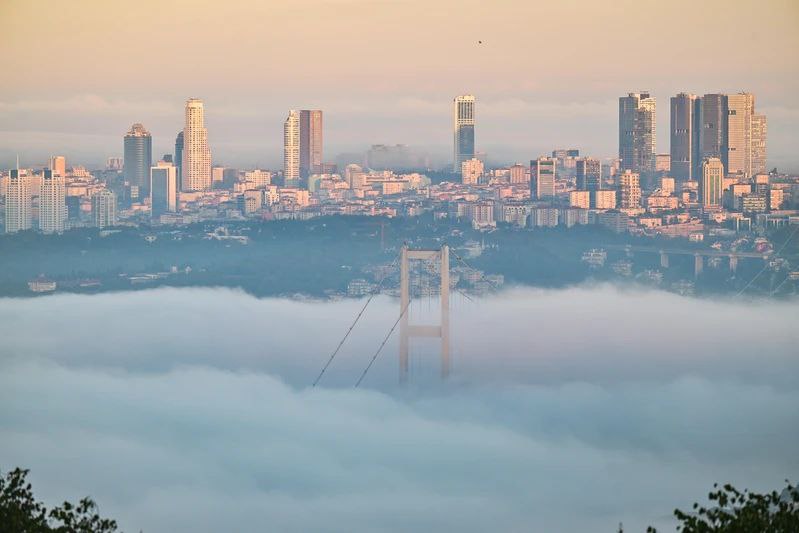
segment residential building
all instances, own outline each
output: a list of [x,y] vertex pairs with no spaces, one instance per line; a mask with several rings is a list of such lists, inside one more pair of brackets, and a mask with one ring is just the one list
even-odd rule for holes
[[462,184],[479,184],[484,172],[484,166],[482,161],[476,158],[472,158],[462,162],[461,168]]
[[700,184],[700,203],[704,209],[714,209],[721,208],[722,204],[722,200],[724,172],[724,167],[720,158],[705,158],[702,164],[702,178]]
[[290,110],[287,118],[284,123],[284,180],[287,187],[295,187],[299,185],[300,175],[300,113],[295,110]]
[[14,233],[20,231],[30,230],[32,226],[31,183],[30,176],[18,168],[10,170],[7,182],[5,205],[5,233]]
[[97,192],[91,197],[92,205],[92,215],[95,226],[101,228],[115,226],[117,221],[117,199],[116,194],[106,188]]
[[60,233],[64,231],[67,215],[66,211],[65,190],[65,179],[63,175],[55,174],[51,169],[45,169],[43,173],[41,187],[39,197],[39,229],[44,233]]
[[208,143],[207,132],[204,122],[204,105],[201,99],[191,98],[186,102],[185,115],[185,123],[183,141],[183,161],[181,169],[182,191],[208,191],[212,187],[211,164],[211,154]]
[[317,174],[322,173],[323,155],[323,115],[321,110],[300,110],[299,115],[299,164],[300,178],[306,180],[312,174]]

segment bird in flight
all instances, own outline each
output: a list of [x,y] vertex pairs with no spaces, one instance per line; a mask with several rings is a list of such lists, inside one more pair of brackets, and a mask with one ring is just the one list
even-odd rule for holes
[[482,44],[482,41],[480,40],[478,40],[478,44]]

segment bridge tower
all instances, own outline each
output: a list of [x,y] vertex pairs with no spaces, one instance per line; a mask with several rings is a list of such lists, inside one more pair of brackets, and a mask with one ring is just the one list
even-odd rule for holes
[[[406,245],[401,248],[400,269],[400,302],[401,306],[399,359],[400,369],[400,382],[407,382],[408,368],[409,342],[412,337],[441,338],[440,353],[442,378],[447,377],[450,369],[450,340],[449,295],[450,286],[449,277],[449,249],[448,245],[443,245],[439,250],[410,250]],[[410,277],[409,260],[440,261],[440,295],[441,313],[439,325],[412,325],[409,318],[410,292],[409,294]]]

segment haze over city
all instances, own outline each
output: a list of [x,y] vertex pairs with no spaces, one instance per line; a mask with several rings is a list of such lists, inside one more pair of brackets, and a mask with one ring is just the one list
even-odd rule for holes
[[119,137],[135,122],[142,122],[153,133],[155,153],[168,153],[182,122],[182,103],[192,95],[205,100],[214,162],[223,165],[275,167],[281,162],[282,120],[289,108],[325,109],[327,151],[331,159],[339,152],[362,152],[372,144],[408,144],[431,153],[434,163],[444,164],[449,156],[449,102],[454,94],[472,93],[480,98],[478,146],[493,162],[512,163],[547,153],[555,146],[573,146],[602,158],[615,155],[616,97],[631,91],[648,91],[660,100],[657,151],[668,152],[667,97],[685,90],[698,94],[747,91],[758,95],[758,107],[769,117],[770,162],[782,170],[799,170],[791,138],[799,112],[795,99],[799,89],[798,35],[799,9],[793,0],[676,2],[493,2],[490,8],[477,1],[456,2],[321,0],[288,3],[236,1],[201,7],[194,2],[143,2],[110,5],[95,1],[60,3],[10,0],[0,5],[0,69],[17,82],[0,86],[0,165],[11,166],[18,152],[24,164],[45,163],[55,146],[81,164],[101,164],[108,156],[121,156]]
[[794,0],[730,1],[566,0],[555,2],[448,0],[154,1],[0,0],[0,289],[0,533],[240,532],[566,532],[792,533],[799,531],[799,328],[799,129],[799,4]]

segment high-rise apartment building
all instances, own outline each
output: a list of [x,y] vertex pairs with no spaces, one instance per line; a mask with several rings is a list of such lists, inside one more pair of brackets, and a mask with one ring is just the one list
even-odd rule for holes
[[529,168],[521,164],[516,164],[511,166],[509,170],[509,180],[511,184],[517,184],[528,183],[529,179],[528,172],[529,174]]
[[115,193],[107,189],[102,189],[91,196],[92,210],[92,216],[96,227],[108,227],[116,225],[116,218],[117,198]]
[[713,208],[720,208],[722,204],[723,181],[725,176],[723,163],[720,158],[715,157],[704,159],[702,165],[702,177],[700,183],[699,195],[701,204],[704,209]]
[[751,120],[751,138],[752,142],[751,155],[751,169],[752,175],[762,174],[767,172],[767,151],[766,147],[767,129],[767,125],[766,116],[754,114]]
[[295,110],[290,110],[289,114],[284,123],[284,180],[287,185],[294,186],[299,185],[300,173],[300,113]]
[[752,176],[752,117],[754,113],[754,96],[749,93],[739,93],[727,96],[728,113],[727,118],[727,162],[726,169],[728,174],[737,175],[748,178]]
[[321,110],[300,110],[299,115],[299,158],[300,178],[306,179],[312,174],[318,174],[322,173],[323,156],[323,115]]
[[640,178],[639,174],[626,169],[619,177],[619,205],[620,209],[638,209],[641,205],[641,199]]
[[176,136],[175,145],[174,156],[173,160],[176,167],[177,184],[178,190],[183,190],[182,181],[182,169],[184,145],[184,132],[180,131]]
[[681,182],[697,178],[701,159],[701,99],[695,95],[686,93],[681,93],[671,98],[670,105],[670,174]]
[[476,158],[473,158],[468,160],[462,161],[461,168],[462,184],[478,184],[484,173],[484,166],[482,161]]
[[31,188],[30,179],[28,175],[16,168],[10,171],[7,183],[5,206],[5,233],[14,233],[20,231],[30,230],[32,226]]
[[456,173],[460,171],[462,162],[475,157],[475,105],[476,103],[474,95],[462,95],[456,97],[453,102],[454,155],[453,169]]
[[530,177],[531,199],[536,200],[552,199],[555,195],[555,179],[557,164],[557,159],[549,157],[541,157],[536,160],[531,160],[530,165]]
[[627,97],[619,97],[619,154],[622,169],[630,170],[637,173],[654,171],[656,147],[656,100],[648,93],[629,93]]
[[65,179],[63,175],[60,175],[49,169],[45,169],[43,173],[39,198],[39,230],[45,233],[60,233],[64,231],[66,218]]
[[185,115],[185,124],[183,134],[183,154],[181,171],[182,191],[203,191],[210,190],[212,186],[211,167],[211,155],[208,143],[207,132],[204,123],[204,106],[201,99],[191,98],[186,102]]
[[149,132],[139,123],[135,123],[128,132],[124,135],[124,157],[123,170],[124,178],[130,185],[138,187],[140,191],[146,191],[149,183],[149,170],[152,164],[152,138]]
[[602,189],[601,165],[601,161],[595,158],[585,157],[576,160],[576,186],[578,190],[585,191],[594,191]]
[[53,156],[51,159],[51,169],[55,175],[60,176],[66,176],[66,160],[64,156]]
[[701,158],[720,158],[726,168],[727,148],[727,120],[728,114],[726,94],[706,94],[702,97],[700,106],[701,140]]
[[160,160],[155,167],[151,167],[150,190],[151,218],[157,221],[163,214],[177,211],[177,168],[172,164]]

